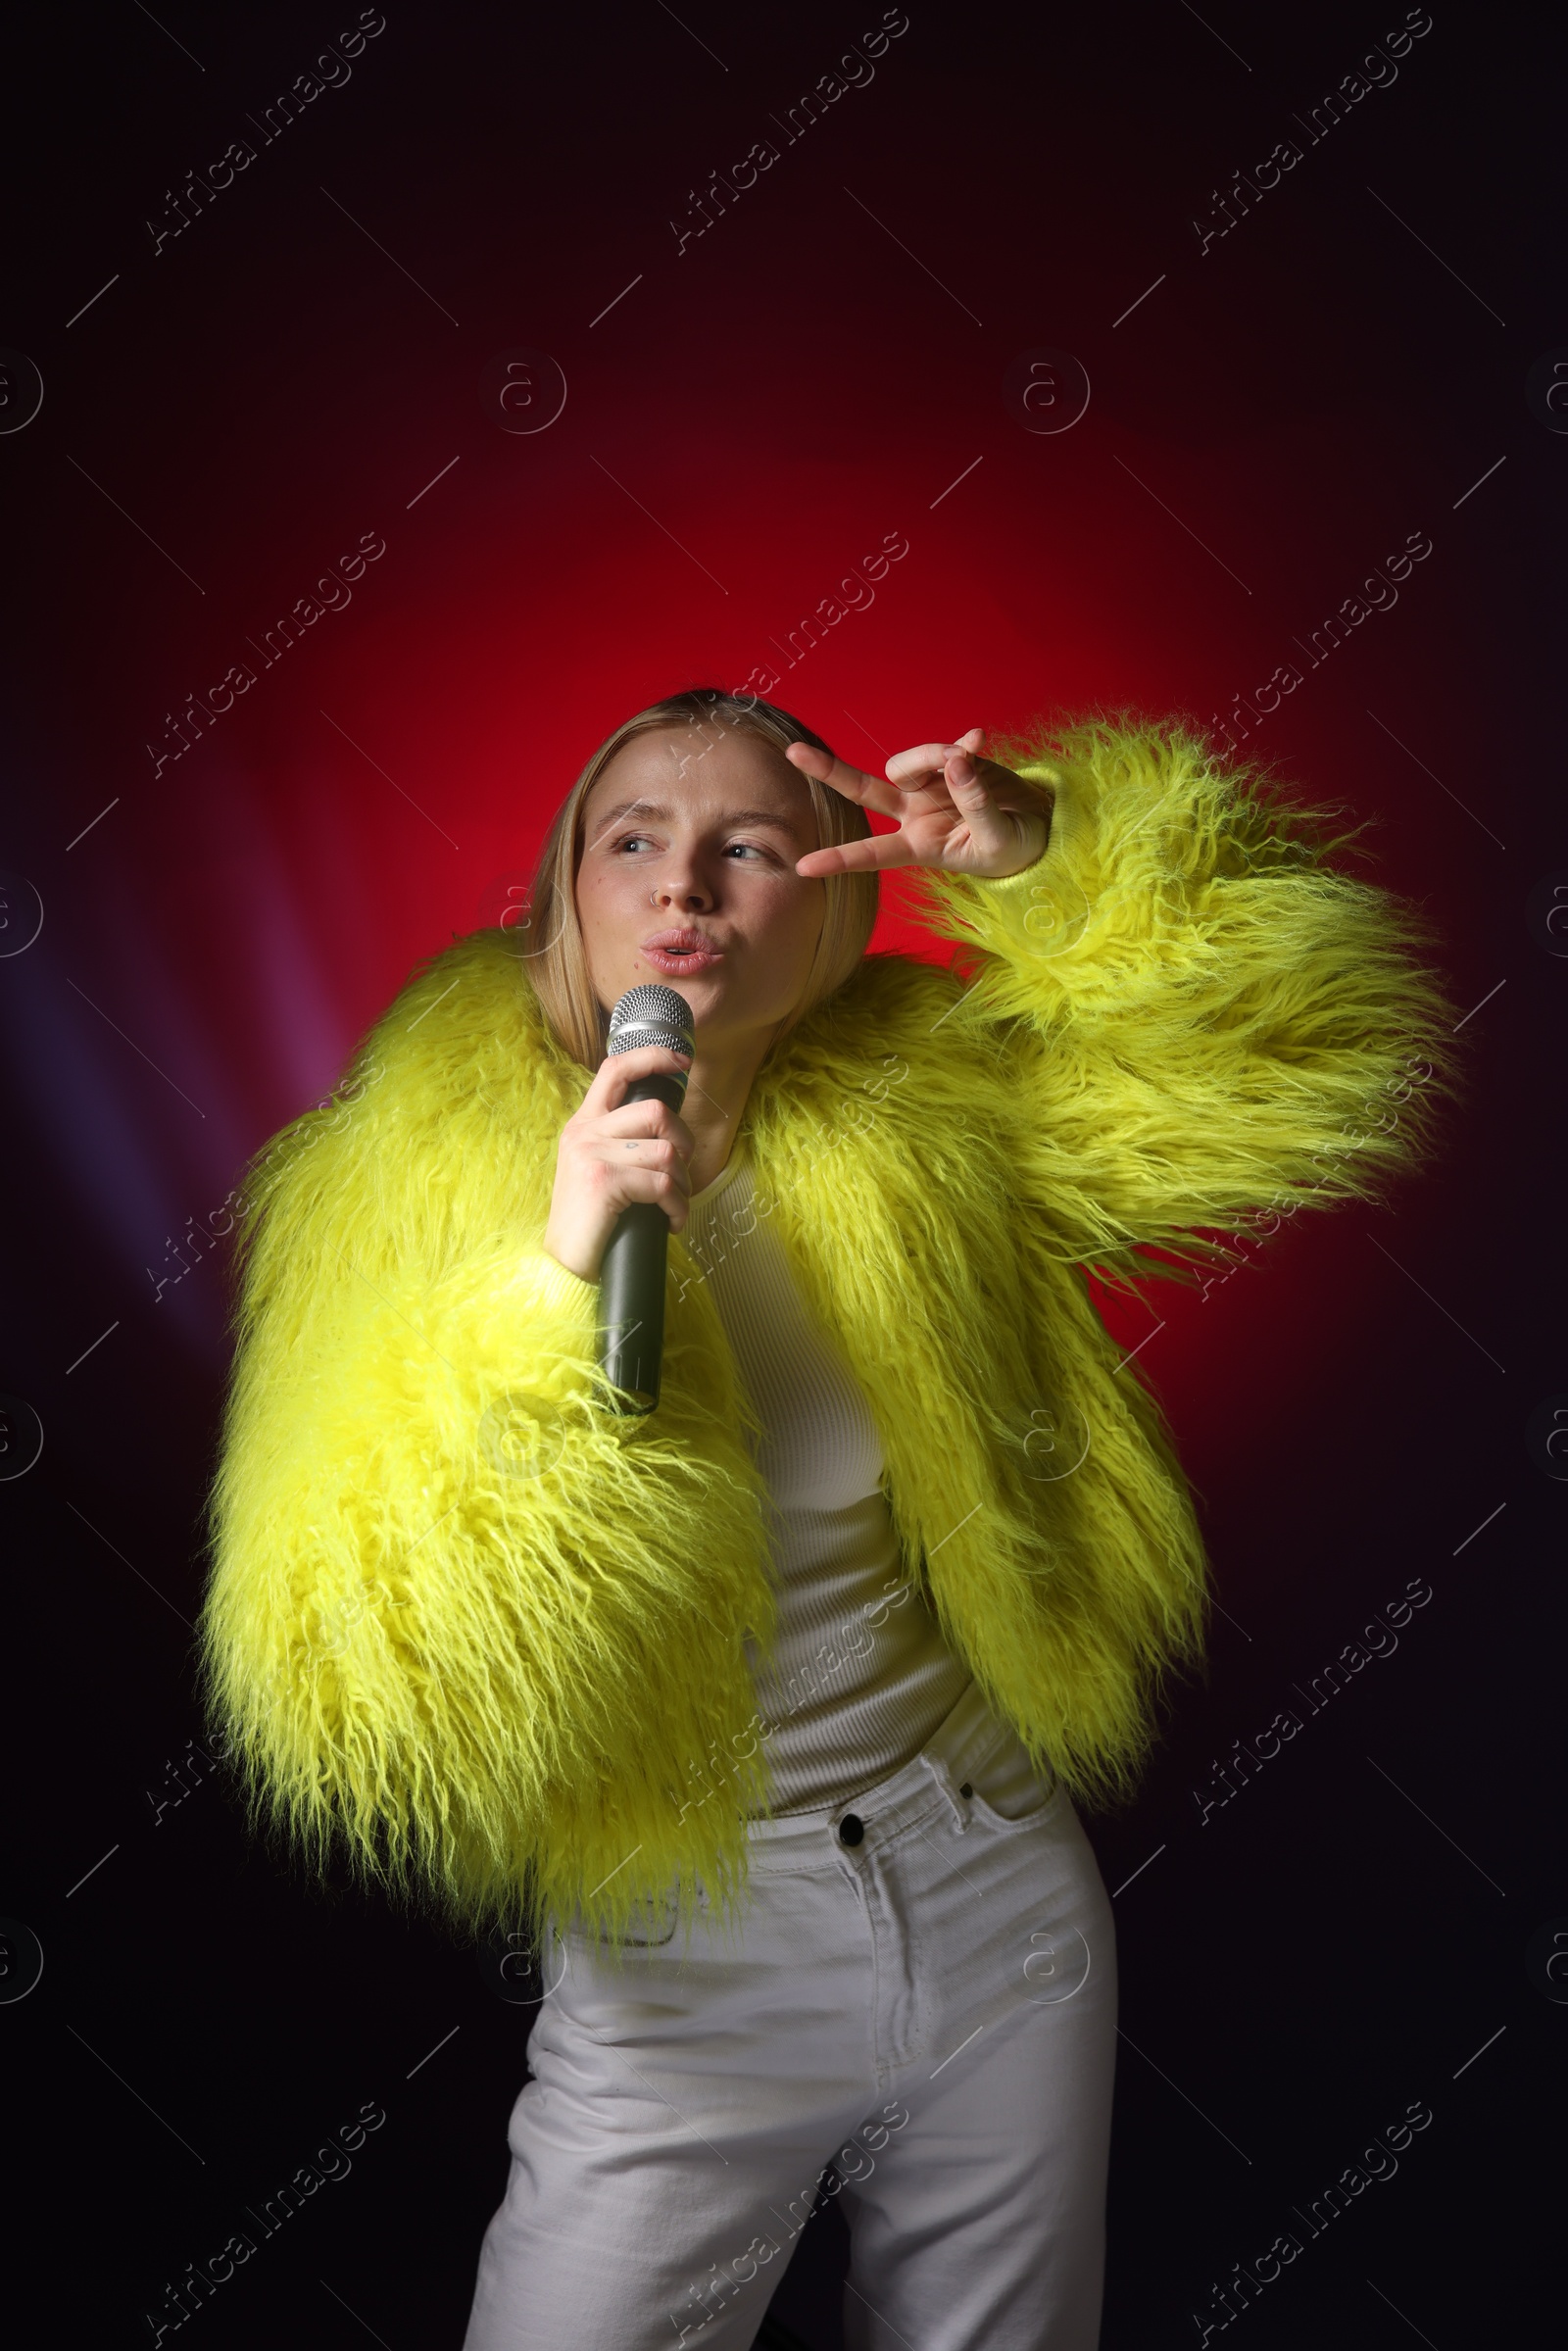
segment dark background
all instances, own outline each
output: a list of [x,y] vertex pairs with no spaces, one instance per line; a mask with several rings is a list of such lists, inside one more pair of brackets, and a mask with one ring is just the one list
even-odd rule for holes
[[[1382,1209],[1306,1220],[1222,1288],[1120,1314],[1200,1494],[1222,1605],[1207,1677],[1172,1689],[1165,1739],[1136,1807],[1087,1820],[1117,1906],[1123,1984],[1104,2344],[1119,2351],[1200,2340],[1193,2315],[1415,2100],[1433,2117],[1404,2154],[1235,2322],[1254,2347],[1517,2342],[1547,2278],[1568,2017],[1541,1934],[1568,1922],[1559,1811],[1564,1470],[1547,1438],[1568,1388],[1555,1279],[1564,989],[1560,559],[1568,417],[1542,390],[1568,345],[1562,301],[1561,51],[1544,13],[1437,5],[1396,74],[1313,140],[1309,110],[1404,20],[1400,6],[989,11],[916,0],[873,74],[791,142],[778,119],[881,19],[878,7],[472,10],[393,1],[344,81],[267,142],[256,121],[357,11],[127,4],[13,16],[6,65],[7,378],[0,446],[10,576],[1,983],[9,1106],[4,1459],[7,1990],[36,1986],[1,2009],[15,2296],[40,2305],[26,2340],[150,2343],[146,2315],[368,2100],[386,2115],[352,2163],[187,2322],[208,2345],[458,2346],[533,2010],[499,1998],[475,1954],[248,1843],[224,1772],[203,1759],[192,1674],[202,1520],[227,1355],[224,1252],[203,1237],[251,1149],[324,1091],[416,961],[505,906],[578,765],[619,716],[681,684],[740,684],[886,532],[909,541],[875,596],[785,673],[774,696],[862,763],[936,733],[1119,705],[1210,724],[1293,660],[1303,679],[1245,743],[1286,783],[1371,819],[1376,875],[1426,907],[1462,1024],[1467,1086],[1436,1165]],[[1401,1634],[1206,1822],[1194,1793],[1414,1578],[1432,1592]],[[835,2345],[836,2212],[806,2237],[776,2306],[807,2344]],[[273,667],[246,652],[366,532],[386,552]],[[1313,667],[1302,643],[1412,533],[1433,543],[1398,594]],[[568,396],[541,430],[507,430],[484,371],[516,351],[548,355]],[[1064,431],[1020,411],[1004,378],[1042,350],[1076,359],[1091,399]],[[1290,137],[1302,159],[1204,249],[1219,191]],[[246,660],[257,683],[174,760],[168,717]],[[693,195],[766,136],[780,157],[700,238]],[[154,250],[178,191],[242,138],[256,159]],[[910,941],[891,890],[879,946]]]

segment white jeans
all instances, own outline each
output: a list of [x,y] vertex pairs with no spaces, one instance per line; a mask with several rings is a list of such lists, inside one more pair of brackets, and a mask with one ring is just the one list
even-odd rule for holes
[[1022,1748],[971,1690],[919,1757],[848,1806],[753,1824],[749,1908],[737,1938],[703,1916],[688,1947],[658,1919],[618,1970],[570,1928],[546,1946],[546,1995],[530,2038],[531,2069],[511,2120],[512,2178],[483,2242],[466,2351],[748,2351],[830,2165],[853,2240],[844,2327],[850,2351],[1088,2351],[1099,2342],[1116,2008],[1113,1916],[1094,1856],[1064,1789],[1034,1779]]

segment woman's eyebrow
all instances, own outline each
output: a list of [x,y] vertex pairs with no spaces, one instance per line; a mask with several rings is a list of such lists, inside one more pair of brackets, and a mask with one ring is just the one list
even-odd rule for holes
[[[754,808],[728,811],[721,820],[725,825],[761,824],[782,832],[794,841],[800,837],[797,826],[787,817],[777,811]],[[621,803],[605,811],[600,821],[600,832],[628,814],[636,814],[654,821],[670,821],[670,810],[642,798]]]

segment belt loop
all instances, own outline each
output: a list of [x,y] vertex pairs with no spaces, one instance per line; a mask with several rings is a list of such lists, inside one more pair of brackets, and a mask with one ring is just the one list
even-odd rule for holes
[[946,1798],[959,1834],[967,1833],[970,1818],[962,1805],[954,1786],[952,1773],[945,1757],[927,1750],[922,1750],[920,1758]]

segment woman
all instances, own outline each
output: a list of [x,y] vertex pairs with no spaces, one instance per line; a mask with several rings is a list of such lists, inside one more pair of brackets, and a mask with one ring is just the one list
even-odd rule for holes
[[[1153,1270],[1138,1249],[1210,1259],[1243,1218],[1270,1230],[1306,1200],[1365,1197],[1423,1141],[1443,1004],[1396,904],[1329,867],[1319,834],[1183,727],[1087,721],[985,756],[981,732],[902,752],[875,780],[772,705],[698,689],[637,713],[591,758],[545,844],[528,931],[483,930],[432,958],[373,1030],[337,1098],[289,1127],[264,1159],[251,1208],[204,1637],[212,1699],[263,1807],[323,1858],[338,1844],[389,1888],[423,1888],[469,1930],[498,1919],[539,1935],[547,1986],[511,2130],[512,2180],[485,2239],[466,2347],[750,2345],[820,2182],[841,2188],[852,2230],[846,2340],[928,2351],[1089,2351],[1098,2338],[1115,2012],[1112,1913],[1073,1803],[1129,1791],[1149,1748],[1160,1677],[1201,1653],[1205,1567],[1189,1498],[1151,1399],[1097,1319],[1083,1277]],[[618,1214],[657,1200],[672,1228],[662,1398],[645,1419],[614,1412],[595,1363],[596,1271]],[[607,1008],[652,978],[687,997],[697,1037],[682,1112],[622,1100],[632,1077],[682,1064],[662,1047],[604,1058]],[[966,974],[866,949],[882,867],[919,865],[928,921],[966,952]]]

